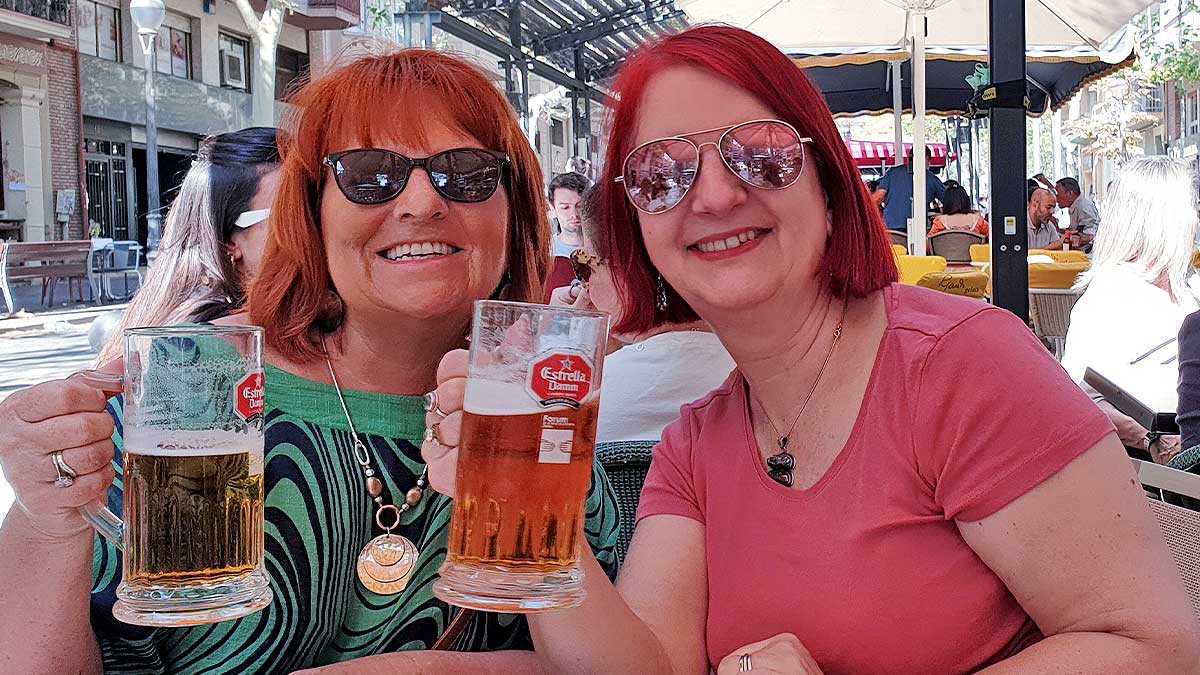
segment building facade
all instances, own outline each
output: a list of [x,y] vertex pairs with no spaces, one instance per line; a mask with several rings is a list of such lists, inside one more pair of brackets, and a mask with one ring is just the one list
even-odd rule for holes
[[[119,0],[76,0],[79,17],[78,49],[81,66],[82,142],[88,199],[87,218],[90,232],[94,235],[146,242],[146,154],[145,147],[144,58],[126,3]],[[166,0],[167,13],[156,42],[155,76],[160,204],[165,209],[188,167],[199,140],[208,135],[252,126],[251,83],[253,52],[249,31],[231,0]],[[315,31],[341,29],[359,21],[359,2],[346,0],[312,0],[300,3],[288,17],[278,40],[275,92],[276,101],[282,99],[290,84],[309,69],[312,38]],[[276,103],[277,120],[285,105]]]

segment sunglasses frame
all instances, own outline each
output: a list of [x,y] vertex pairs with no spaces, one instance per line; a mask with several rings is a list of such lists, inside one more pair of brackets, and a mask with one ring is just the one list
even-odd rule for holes
[[[381,148],[357,148],[327,155],[322,161],[323,165],[332,168],[334,181],[342,195],[350,202],[361,205],[370,206],[385,204],[399,197],[407,187],[414,170],[418,168],[423,169],[434,190],[445,199],[457,203],[482,203],[494,196],[505,176],[505,168],[512,165],[509,156],[503,152],[480,148],[459,147],[445,150],[423,158],[412,158],[397,152]],[[391,197],[378,201],[361,201],[348,194],[337,179],[338,175],[336,165],[345,156],[365,151],[385,153],[402,159],[408,163],[408,169],[405,173],[401,187]],[[435,184],[428,166],[430,161],[447,154],[460,151],[481,152],[491,156],[497,160],[500,173],[495,185],[486,196],[478,200],[464,200],[447,195],[442,188]]]
[[[589,283],[591,274],[604,264],[603,259],[596,255],[588,253],[584,248],[578,248],[573,251],[568,258],[572,266],[572,270],[576,279],[582,283]],[[586,280],[580,273],[581,266],[588,269]]]
[[[627,154],[621,165],[621,175],[614,178],[614,182],[624,185],[627,199],[637,210],[648,215],[656,215],[668,212],[683,202],[695,184],[695,180],[686,188],[678,201],[663,210],[651,211],[643,209],[636,204],[629,193],[630,187],[624,180],[627,165],[631,157],[640,150],[654,144],[669,141],[680,141],[690,144],[695,150],[697,155],[696,178],[698,178],[703,166],[703,149],[710,145],[714,146],[724,166],[735,176],[744,183],[758,189],[771,190],[785,189],[795,184],[803,174],[804,169],[807,164],[806,159],[805,145],[813,142],[813,138],[801,136],[798,130],[788,122],[777,119],[755,119],[727,126],[686,133],[673,136],[650,140],[635,147]],[[783,125],[796,134],[797,140],[801,147],[800,162],[800,170],[793,181],[783,186],[762,186],[752,183],[744,178],[730,165],[729,161],[721,150],[721,145],[729,134],[741,128],[757,123],[774,123]],[[698,144],[689,137],[719,132],[723,132],[717,140]]]

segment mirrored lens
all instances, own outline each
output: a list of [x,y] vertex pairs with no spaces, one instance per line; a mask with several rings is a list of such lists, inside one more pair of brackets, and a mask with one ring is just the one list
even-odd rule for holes
[[782,188],[793,184],[799,177],[803,166],[804,148],[796,131],[786,124],[776,121],[762,121],[750,123],[733,128],[722,137],[720,151],[729,168],[746,183],[759,188]]
[[348,152],[340,156],[334,163],[333,168],[336,182],[343,193],[350,201],[362,204],[377,204],[393,198],[403,190],[408,178],[410,165],[405,158],[395,153],[373,149],[362,149]]
[[493,154],[482,150],[468,149],[456,149],[437,154],[430,158],[427,164],[430,179],[437,190],[444,196],[451,200],[470,203],[482,202],[491,197],[499,185],[502,168],[501,160]]
[[648,213],[658,213],[671,208],[680,202],[695,180],[698,167],[698,154],[695,146],[686,140],[669,139],[654,142],[638,148],[626,160],[624,168],[624,185],[629,198],[636,208]]

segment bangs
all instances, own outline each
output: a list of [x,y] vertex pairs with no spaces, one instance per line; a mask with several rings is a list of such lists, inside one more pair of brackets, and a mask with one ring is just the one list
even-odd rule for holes
[[[441,126],[469,135],[486,148],[512,154],[512,141],[503,131],[507,125],[498,123],[497,112],[517,119],[500,92],[482,72],[465,63],[440,59],[370,57],[360,59],[305,88],[292,101],[297,115],[289,121],[290,130],[299,137],[309,136],[306,145],[320,148],[320,157],[351,147],[380,147],[392,143],[429,149],[430,129]],[[349,80],[356,86],[344,86]]]

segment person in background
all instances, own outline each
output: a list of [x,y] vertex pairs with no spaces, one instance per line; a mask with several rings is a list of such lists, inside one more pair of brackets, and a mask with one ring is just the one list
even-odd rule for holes
[[569,257],[570,253],[582,245],[581,225],[578,206],[584,192],[589,186],[588,178],[574,171],[556,175],[550,182],[547,193],[552,223],[555,227],[554,250],[555,257]]
[[1056,192],[1057,206],[1068,209],[1069,217],[1069,235],[1073,248],[1090,251],[1100,225],[1101,219],[1098,209],[1091,199],[1081,194],[1081,188],[1076,178],[1065,177],[1056,182]]
[[983,216],[972,208],[973,204],[970,196],[965,189],[956,184],[947,188],[943,198],[942,213],[935,217],[929,235],[933,235],[943,231],[965,231],[989,236],[989,224]]
[[1185,318],[1180,328],[1178,336],[1178,358],[1179,362],[1177,420],[1180,431],[1180,447],[1183,452],[1200,446],[1200,312],[1194,312]]
[[1055,206],[1055,197],[1050,191],[1042,187],[1038,187],[1031,190],[1029,198],[1028,211],[1027,249],[1056,249],[1061,247],[1065,238],[1057,229],[1053,223],[1052,219]]
[[[873,195],[875,202],[883,205],[885,225],[890,230],[907,232],[907,222],[912,216],[912,202],[914,188],[912,158],[912,149],[908,148],[904,165],[891,168],[885,173]],[[943,198],[945,188],[941,180],[927,166],[932,157],[931,149],[926,147],[926,203]]]
[[[585,597],[580,607],[528,616],[538,656],[549,673],[886,673],[890,675],[1061,673],[1164,675],[1198,672],[1200,633],[1179,574],[1111,424],[1015,315],[994,306],[900,283],[887,236],[821,93],[789,58],[758,35],[726,26],[701,26],[657,40],[630,56],[612,86],[611,131],[601,188],[613,278],[623,312],[617,332],[643,332],[666,323],[706,320],[738,365],[721,388],[687,407],[663,433],[642,491],[636,531],[615,589],[583,548]],[[681,192],[662,206],[616,178],[668,151],[680,164],[664,168]],[[445,412],[461,410],[467,354],[456,350],[441,361],[437,394]],[[456,448],[424,445],[432,485],[453,491]],[[785,169],[786,187],[778,188],[739,158],[773,156]],[[452,412],[441,427],[453,434],[462,417]]]
[[[1077,287],[1085,291],[1072,310],[1062,365],[1076,382],[1082,382],[1087,367],[1143,396],[1174,391],[1179,378],[1177,338],[1185,318],[1200,309],[1191,283],[1194,273],[1191,262],[1197,230],[1196,195],[1193,173],[1183,161],[1164,156],[1149,156],[1131,160],[1119,172],[1106,201],[1109,217],[1095,238],[1090,269],[1080,278]],[[1180,450],[1179,437],[1147,438],[1147,429],[1123,414],[1085,385],[1116,427],[1122,442],[1134,451],[1147,453],[1157,462],[1166,462]]]
[[582,246],[582,237],[578,205],[583,193],[590,184],[589,180],[581,174],[573,172],[556,175],[550,182],[547,193],[550,206],[550,218],[555,230],[553,241],[553,259],[549,277],[546,283],[544,301],[549,303],[553,289],[569,284],[574,277],[569,258],[572,252]]
[[97,358],[98,365],[121,355],[122,333],[125,328],[209,321],[239,310],[244,303],[247,281],[257,272],[267,240],[269,211],[278,186],[280,159],[275,128],[256,127],[207,137],[200,144],[197,153],[166,216],[161,244],[153,266]]
[[[678,418],[680,407],[702,397],[719,386],[736,366],[716,335],[701,320],[679,324],[668,323],[638,334],[613,333],[618,349],[606,356],[601,393],[602,403],[597,426],[597,442],[629,440],[658,440],[666,426]],[[610,257],[599,190],[593,187],[586,192],[581,203],[583,246],[571,255],[580,285],[573,285],[555,290],[553,304],[603,311],[611,316],[614,325],[621,323],[623,312],[608,264]]]

